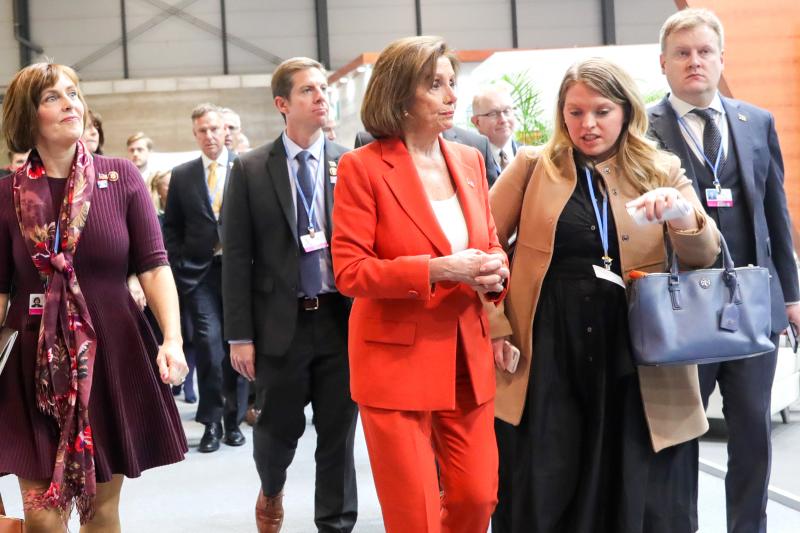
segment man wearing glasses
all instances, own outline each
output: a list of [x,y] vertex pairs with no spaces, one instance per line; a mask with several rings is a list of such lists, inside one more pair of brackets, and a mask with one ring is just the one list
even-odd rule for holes
[[488,138],[491,144],[491,150],[494,161],[487,161],[487,166],[494,163],[498,174],[507,166],[515,155],[519,144],[513,138],[514,131],[516,126],[515,109],[510,91],[502,86],[490,86],[480,90],[473,98],[471,120],[479,132]]

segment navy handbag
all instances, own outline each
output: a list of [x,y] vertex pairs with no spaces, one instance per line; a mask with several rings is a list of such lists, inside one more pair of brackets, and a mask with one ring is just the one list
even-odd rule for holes
[[633,280],[628,292],[628,313],[631,344],[634,364],[646,366],[699,364],[718,362],[756,356],[773,351],[775,347],[770,339],[771,323],[769,273],[767,268],[750,266],[735,268],[724,238],[720,235],[723,258],[723,268],[679,272],[677,255],[672,250],[669,238],[665,236],[668,256],[671,260],[670,272],[655,273]]

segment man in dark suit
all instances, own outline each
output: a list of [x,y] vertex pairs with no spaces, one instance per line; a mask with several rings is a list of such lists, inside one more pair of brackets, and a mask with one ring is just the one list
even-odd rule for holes
[[233,156],[224,146],[225,131],[223,120],[218,108],[210,104],[203,104],[193,109],[192,116],[194,137],[202,153],[201,157],[173,168],[164,219],[165,243],[178,288],[184,301],[188,304],[194,331],[193,342],[196,349],[196,363],[199,400],[196,421],[207,425],[197,451],[210,453],[219,449],[224,427],[224,443],[233,446],[243,445],[246,439],[238,427],[245,413],[247,398],[247,382],[231,369],[222,332],[222,243],[220,237],[220,212],[228,182],[227,175],[233,164]]
[[[496,167],[491,163],[493,160],[491,153],[490,144],[488,139],[482,135],[466,129],[455,126],[442,133],[443,137],[447,140],[474,147],[480,152],[484,159],[486,170],[486,176],[490,188],[497,179],[499,173]],[[360,131],[356,135],[354,147],[358,148],[375,140],[367,131]]]
[[482,89],[474,95],[472,103],[472,115],[471,120],[478,131],[489,139],[492,158],[487,161],[487,166],[494,165],[498,175],[503,171],[516,154],[519,144],[513,137],[516,124],[515,109],[511,93],[506,87],[493,85]]
[[[651,134],[663,148],[679,156],[707,211],[715,220],[726,240],[737,265],[754,264],[768,268],[771,274],[772,319],[773,341],[777,343],[779,333],[791,323],[800,324],[800,312],[797,269],[793,256],[790,222],[783,185],[784,169],[773,117],[769,112],[744,102],[722,97],[717,90],[723,67],[722,25],[712,12],[702,9],[688,9],[671,16],[661,29],[661,65],[672,92],[649,111]],[[768,354],[743,360],[699,366],[699,374],[704,403],[719,382],[729,434],[726,486],[728,530],[732,532],[765,532],[767,492],[771,460],[770,427],[770,401],[777,351]],[[679,455],[689,448],[696,492],[698,444],[694,441],[681,450],[673,451]],[[696,502],[691,502],[692,511],[696,513]]]
[[282,495],[288,469],[306,424],[304,407],[311,402],[317,434],[316,463],[315,525],[320,533],[352,532],[358,513],[353,449],[357,410],[350,397],[347,334],[350,301],[335,290],[329,245],[332,227],[331,215],[338,159],[347,149],[326,140],[321,130],[328,117],[327,82],[320,63],[306,58],[292,58],[279,65],[271,78],[274,103],[285,119],[286,129],[276,140],[240,156],[234,165],[224,211],[226,258],[223,271],[225,334],[230,343],[233,368],[255,383],[264,406],[254,428],[254,458],[262,485],[256,503],[256,520],[259,533],[278,533],[283,519]]

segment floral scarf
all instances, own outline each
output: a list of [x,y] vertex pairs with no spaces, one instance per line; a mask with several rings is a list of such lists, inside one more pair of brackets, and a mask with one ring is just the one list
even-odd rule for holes
[[93,517],[96,486],[93,442],[88,409],[96,347],[96,334],[73,265],[73,258],[88,215],[95,182],[95,173],[91,155],[79,140],[71,171],[66,183],[63,204],[55,211],[43,163],[36,150],[32,151],[26,163],[13,176],[13,198],[20,229],[30,256],[45,286],[45,303],[38,336],[35,373],[35,392],[39,411],[54,418],[60,431],[51,483],[45,492],[26,498],[26,504],[36,508],[57,508],[66,516],[74,501],[83,524]]

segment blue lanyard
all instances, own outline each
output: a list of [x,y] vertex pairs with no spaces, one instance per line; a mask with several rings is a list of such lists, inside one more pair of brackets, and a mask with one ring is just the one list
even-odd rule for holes
[[702,156],[705,162],[708,164],[712,171],[713,177],[713,183],[717,191],[721,190],[721,186],[718,177],[718,172],[723,152],[723,144],[721,141],[714,163],[711,162],[705,154],[702,146],[698,141],[686,122],[684,118],[679,116],[678,121],[681,126],[691,140],[697,150]]
[[609,247],[608,232],[608,198],[606,194],[603,198],[603,211],[601,216],[594,189],[592,177],[590,170],[584,166],[585,174],[598,226],[602,247],[603,245],[604,254],[602,258],[603,264],[606,270],[610,270],[612,259],[608,254]]
[[319,188],[319,183],[323,180],[319,177],[323,171],[324,144],[323,142],[317,162],[318,162],[310,205],[303,191],[298,179],[296,170],[291,162],[289,164],[297,191],[298,191],[309,222],[309,233],[313,239],[315,230],[314,225],[314,217],[316,205],[316,199]]
[[61,217],[57,216],[56,221],[56,225],[54,245],[54,255],[58,255],[60,248],[60,218]]

